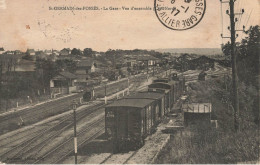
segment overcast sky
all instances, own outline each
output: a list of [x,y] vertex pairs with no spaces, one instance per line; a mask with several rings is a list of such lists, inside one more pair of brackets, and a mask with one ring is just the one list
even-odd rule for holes
[[[153,10],[143,11],[106,11],[102,10],[98,11],[50,11],[48,7],[63,6],[76,6],[81,7],[86,6],[111,7],[120,7],[124,6],[129,7],[153,7],[154,0],[0,0],[0,20],[1,24],[0,31],[0,47],[11,50],[17,49],[24,50],[28,48],[41,49],[61,49],[65,47],[75,48],[74,47],[83,49],[87,47],[99,51],[105,51],[110,48],[113,49],[133,49],[137,48],[142,49],[173,48],[218,48],[222,42],[220,35],[222,30],[221,21],[220,3],[219,0],[207,0],[206,14],[200,23],[195,27],[189,30],[183,31],[177,31],[171,30],[163,26],[157,18]],[[259,8],[260,0],[237,0],[235,9],[239,13],[238,9],[243,7],[246,11],[239,24],[242,29],[242,24],[247,24],[247,26],[259,24]],[[224,13],[224,34],[228,35],[226,28],[228,25],[228,17]],[[227,8],[229,4],[223,4],[223,13]]]

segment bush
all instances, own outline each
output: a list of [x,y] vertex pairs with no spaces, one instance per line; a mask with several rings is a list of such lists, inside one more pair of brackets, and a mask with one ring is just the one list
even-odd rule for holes
[[257,99],[257,89],[253,86],[247,86],[243,83],[239,84],[240,114],[241,119],[240,124],[241,129],[239,133],[235,133],[233,128],[234,123],[233,118],[234,114],[230,98],[231,86],[230,81],[224,81],[225,79],[220,78],[216,81],[208,81],[190,84],[190,89],[189,93],[191,96],[192,102],[212,102],[213,115],[218,119],[218,130],[204,129],[185,129],[182,135],[179,133],[173,135],[168,145],[160,154],[156,163],[176,163],[174,164],[185,163],[187,164],[194,163],[198,164],[207,163],[221,164],[254,161],[258,160],[259,138],[257,130],[259,130],[257,123],[254,122],[255,118],[255,107],[257,107],[255,103]]

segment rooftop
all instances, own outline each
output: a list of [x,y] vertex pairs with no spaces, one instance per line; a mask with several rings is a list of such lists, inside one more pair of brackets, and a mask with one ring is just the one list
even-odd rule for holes
[[79,62],[77,66],[80,67],[89,67],[93,65],[94,61],[93,59],[89,58],[87,59],[85,59]]
[[212,109],[212,104],[210,103],[192,103],[190,104],[183,104],[182,110],[185,112],[192,113],[211,113]]
[[136,93],[130,96],[126,97],[126,99],[150,99],[154,100],[164,97],[164,94],[160,93],[150,92],[139,92],[137,93]]
[[108,107],[129,107],[142,108],[147,107],[145,106],[152,104],[150,103],[154,102],[154,100],[148,99],[127,99],[123,98],[125,99],[118,100],[109,105],[105,106]]
[[76,75],[73,74],[69,72],[63,71],[64,72],[60,72],[59,75],[56,76],[52,79],[65,79],[63,78],[70,79],[76,79],[77,78]]

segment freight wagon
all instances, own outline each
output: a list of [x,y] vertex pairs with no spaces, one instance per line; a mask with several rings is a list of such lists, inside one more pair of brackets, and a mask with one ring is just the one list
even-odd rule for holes
[[165,112],[165,95],[161,93],[159,93],[146,91],[144,92],[139,92],[130,96],[127,96],[126,99],[148,99],[155,100],[156,107],[156,111],[154,112],[155,114],[153,115],[155,123],[158,124],[159,124],[159,123],[163,117]]
[[105,131],[108,139],[112,140],[113,144],[113,151],[114,153],[132,150],[136,150],[136,149],[141,147],[144,143],[144,139],[155,130],[156,126],[155,116],[157,109],[159,109],[158,105],[155,100],[151,99],[135,99],[133,98],[129,99],[123,98],[125,99],[118,100],[111,104],[106,106],[105,111]]
[[166,98],[165,104],[166,102],[165,107],[167,108],[165,114],[166,114],[173,108],[174,100],[175,102],[174,97],[174,82],[172,81],[167,82],[169,83],[160,82],[156,82],[149,85],[148,86],[148,91],[151,91],[160,93],[164,93]]
[[144,140],[147,136],[155,131],[157,126],[164,116],[173,108],[173,104],[182,93],[183,82],[185,79],[182,81],[173,81],[170,79],[158,79],[153,81],[153,83],[148,86],[148,92],[139,92],[132,95],[116,101],[111,104],[107,105],[105,109],[105,132],[109,140],[112,140],[113,144],[113,150],[115,153],[124,151],[135,150],[139,148],[144,144]]

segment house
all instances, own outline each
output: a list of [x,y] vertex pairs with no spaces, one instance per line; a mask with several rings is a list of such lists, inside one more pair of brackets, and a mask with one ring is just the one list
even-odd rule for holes
[[90,74],[96,72],[96,68],[97,66],[93,59],[92,58],[88,58],[83,60],[82,60],[78,62],[76,71],[75,73],[77,77],[77,81],[80,82],[86,82],[86,80],[89,80]]
[[75,83],[77,78],[76,75],[73,74],[69,72],[64,71],[62,72],[61,72],[56,76],[50,80],[50,85],[51,93],[54,94],[67,94],[78,91],[77,90],[77,86],[76,88]]
[[52,50],[46,50],[43,52],[47,55],[51,55],[52,54]]
[[215,64],[215,60],[205,56],[201,56],[198,58],[194,59],[189,62],[190,63],[190,67],[193,69],[197,69],[208,70],[210,68],[214,68]]
[[70,48],[65,48],[61,50],[60,53],[61,56],[67,56],[71,54],[71,52]]
[[153,66],[161,60],[157,58],[150,55],[140,55],[138,56],[137,57],[137,61],[141,62],[145,62],[148,63],[148,66]]
[[7,51],[5,52],[4,53],[4,54],[9,55],[14,55],[16,53],[13,51]]
[[23,53],[19,50],[15,50],[14,53],[15,55],[19,55]]
[[87,74],[95,72],[96,67],[97,67],[95,62],[92,60],[94,59],[88,58],[86,59],[85,59],[81,61],[79,61],[79,63],[77,65],[77,69],[76,73],[83,74]]
[[134,59],[129,59],[127,60],[126,61],[127,67],[132,67],[137,64],[137,61]]
[[0,47],[0,54],[3,54],[5,51],[3,47]]
[[33,49],[27,49],[26,53],[27,52],[30,56],[35,56],[36,54],[35,50]]

